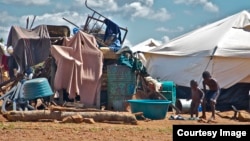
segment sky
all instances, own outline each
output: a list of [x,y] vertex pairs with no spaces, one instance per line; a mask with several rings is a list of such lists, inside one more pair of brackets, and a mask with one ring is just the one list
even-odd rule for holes
[[[108,18],[121,27],[127,28],[128,32],[123,46],[127,46],[132,47],[150,38],[152,38],[164,44],[179,36],[201,27],[245,10],[250,11],[250,4],[249,0],[88,0],[87,5],[99,13]],[[31,23],[35,16],[35,19],[32,28],[42,24],[53,25],[67,25],[71,30],[72,35],[74,30],[72,29],[76,27],[62,18],[64,18],[70,21],[80,27],[83,26],[88,15],[92,15],[93,12],[85,6],[85,0],[9,0],[0,0],[0,38],[3,38],[5,44],[7,42],[9,31],[12,25],[20,26],[25,28],[27,18],[29,18]]]

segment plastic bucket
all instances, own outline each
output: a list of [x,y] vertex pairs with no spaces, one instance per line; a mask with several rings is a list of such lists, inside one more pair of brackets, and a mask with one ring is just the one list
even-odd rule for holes
[[162,88],[161,92],[168,100],[172,101],[172,104],[175,105],[176,103],[176,86],[174,82],[172,81],[162,81],[161,84],[162,84]]

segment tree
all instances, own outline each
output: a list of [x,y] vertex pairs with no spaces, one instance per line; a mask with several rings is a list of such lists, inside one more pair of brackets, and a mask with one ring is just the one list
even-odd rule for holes
[[0,41],[2,44],[4,41],[4,40],[1,36]]

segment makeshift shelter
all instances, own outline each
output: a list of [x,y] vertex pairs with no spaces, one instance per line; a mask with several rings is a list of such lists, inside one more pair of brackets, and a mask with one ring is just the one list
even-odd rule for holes
[[[201,76],[202,72],[206,70],[211,72],[212,76],[216,78],[223,90],[217,105],[219,109],[227,109],[234,105],[238,108],[248,108],[248,94],[250,87],[250,14],[248,11],[245,10],[190,32],[170,41],[170,42],[152,50],[145,51],[145,54],[147,61],[146,67],[150,75],[155,78],[159,78],[165,81],[170,80],[175,82],[179,86],[188,88],[190,80],[195,79],[201,84],[202,77]],[[177,93],[177,97],[186,97],[187,93],[179,89]]]
[[54,86],[55,90],[60,90],[65,89],[69,94],[69,98],[74,99],[76,95],[80,95],[80,102],[87,106],[94,106],[96,103],[96,97],[100,92],[103,61],[103,55],[101,51],[98,47],[97,43],[94,36],[83,32],[79,31],[72,37],[66,37],[64,40],[62,45],[51,45],[51,54],[55,59],[57,67],[54,82]]

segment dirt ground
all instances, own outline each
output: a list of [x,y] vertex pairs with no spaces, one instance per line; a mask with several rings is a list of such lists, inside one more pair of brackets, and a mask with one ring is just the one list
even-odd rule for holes
[[29,141],[33,140],[38,141],[62,141],[75,140],[98,141],[161,141],[172,141],[172,131],[173,125],[178,124],[217,124],[227,124],[231,125],[238,124],[250,124],[250,122],[241,122],[232,119],[234,112],[232,111],[217,113],[216,117],[216,121],[208,123],[203,122],[195,120],[187,120],[190,116],[187,114],[180,114],[181,117],[185,118],[185,120],[170,120],[169,117],[175,114],[171,111],[168,111],[165,119],[161,120],[138,120],[138,125],[124,124],[119,124],[103,123],[97,122],[93,124],[87,123],[69,123],[47,122],[10,122],[5,119],[1,114],[0,119],[0,141]]

